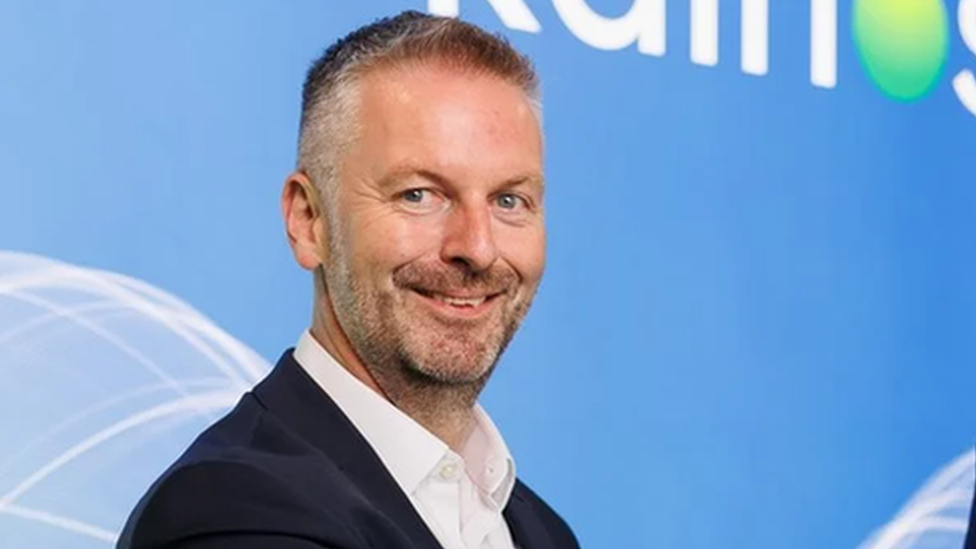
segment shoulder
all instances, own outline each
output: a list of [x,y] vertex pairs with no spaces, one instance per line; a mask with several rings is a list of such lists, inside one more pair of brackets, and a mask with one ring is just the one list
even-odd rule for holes
[[517,480],[513,493],[513,497],[518,497],[531,506],[553,540],[555,547],[564,548],[580,548],[578,540],[570,527],[562,517],[539,496],[525,484],[521,480]]
[[188,449],[151,487],[136,507],[125,526],[118,547],[122,549],[139,549],[165,546],[208,536],[235,536],[253,533],[291,535],[320,541],[321,545],[343,547],[360,545],[345,525],[339,508],[314,499],[307,488],[307,477],[319,477],[330,483],[330,491],[342,489],[343,479],[337,468],[279,427],[245,396],[232,412],[198,437]]
[[231,536],[252,533],[289,535],[318,540],[325,546],[359,546],[335,512],[314,502],[292,483],[250,463],[224,460],[196,462],[173,468],[160,478],[139,504],[126,525],[119,547],[129,549],[163,546],[185,540],[217,535]]

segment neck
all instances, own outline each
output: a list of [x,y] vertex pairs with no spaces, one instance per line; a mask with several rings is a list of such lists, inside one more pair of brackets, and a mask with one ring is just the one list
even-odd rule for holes
[[474,426],[475,419],[473,409],[477,393],[472,388],[449,386],[424,379],[419,379],[414,375],[385,375],[381,374],[372,376],[379,381],[380,391],[389,401],[441,440],[457,453],[460,453]]
[[334,359],[362,383],[386,399],[442,441],[455,452],[460,453],[474,426],[475,419],[473,409],[483,384],[450,385],[432,380],[403,367],[371,368],[364,363],[339,325],[328,297],[323,296],[316,300],[320,305],[316,309],[310,331],[311,335]]

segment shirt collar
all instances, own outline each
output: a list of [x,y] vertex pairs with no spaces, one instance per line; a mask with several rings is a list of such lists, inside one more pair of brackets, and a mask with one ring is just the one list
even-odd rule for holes
[[476,405],[474,410],[475,418],[475,427],[462,448],[462,452],[467,472],[473,483],[496,502],[500,508],[504,508],[515,485],[515,470],[514,461],[503,439],[492,421],[483,409]]
[[[306,331],[302,335],[293,354],[294,358],[309,375],[331,398],[368,442],[404,492],[410,494],[435,470],[442,459],[453,452],[438,438],[379,394],[364,384],[341,365]],[[475,426],[461,453],[468,475],[474,483],[502,508],[506,505],[515,484],[514,461],[498,430],[481,406],[475,404]]]

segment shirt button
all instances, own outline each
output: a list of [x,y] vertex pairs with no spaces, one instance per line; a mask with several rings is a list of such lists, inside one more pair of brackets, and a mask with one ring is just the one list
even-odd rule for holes
[[457,466],[452,463],[447,463],[441,467],[440,474],[443,480],[451,481],[455,480],[457,476]]

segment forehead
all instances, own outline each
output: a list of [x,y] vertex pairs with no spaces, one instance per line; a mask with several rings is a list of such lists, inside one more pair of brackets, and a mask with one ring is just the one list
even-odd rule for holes
[[542,135],[536,112],[530,99],[521,88],[494,75],[451,67],[436,63],[414,64],[373,69],[359,81],[358,142],[377,169],[387,169],[401,163],[423,164],[425,168],[447,173],[456,172],[462,177],[475,174],[509,177],[511,172],[541,172],[542,152]]

